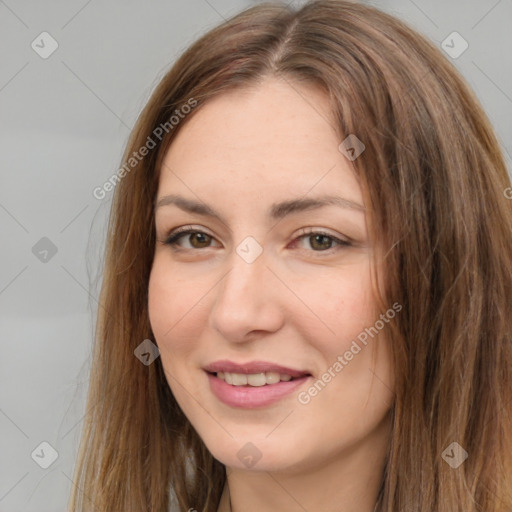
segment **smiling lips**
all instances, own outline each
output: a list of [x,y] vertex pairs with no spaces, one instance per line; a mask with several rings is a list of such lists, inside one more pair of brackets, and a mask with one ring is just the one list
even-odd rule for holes
[[239,364],[229,361],[218,361],[203,368],[208,374],[211,389],[214,395],[223,402],[233,407],[254,408],[269,405],[289,394],[311,377],[310,372],[292,369],[270,363],[258,361],[245,364]]

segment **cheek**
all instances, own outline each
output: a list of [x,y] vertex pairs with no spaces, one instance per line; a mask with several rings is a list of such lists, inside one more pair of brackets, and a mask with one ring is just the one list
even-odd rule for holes
[[202,312],[206,313],[201,305],[201,299],[204,295],[204,291],[189,281],[181,280],[176,272],[172,271],[169,265],[162,264],[159,260],[155,259],[150,275],[148,287],[148,308],[150,323],[155,336],[155,340],[161,351],[163,360],[165,361],[165,353],[171,351],[176,354],[187,352],[193,348],[194,342],[198,337],[195,331],[201,322],[191,322],[192,316],[195,320]]
[[308,339],[315,343],[323,345],[316,347],[323,352],[329,354],[343,350],[350,345],[352,340],[366,328],[373,325],[378,317],[371,288],[370,266],[365,262],[360,264],[338,269],[332,269],[322,277],[316,278],[313,283],[310,279],[304,279],[295,289],[298,295],[308,307],[311,313],[306,316],[314,319],[314,325],[310,325],[308,329],[310,335]]

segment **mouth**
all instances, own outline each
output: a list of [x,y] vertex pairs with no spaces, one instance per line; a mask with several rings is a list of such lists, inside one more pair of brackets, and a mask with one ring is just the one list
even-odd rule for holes
[[270,405],[290,394],[313,376],[309,371],[289,368],[271,363],[258,361],[245,364],[239,364],[228,361],[218,361],[203,368],[207,374],[213,394],[224,403],[233,407],[240,407],[250,409]]
[[276,384],[280,382],[286,382],[312,375],[309,371],[290,368],[269,362],[261,361],[255,361],[241,364],[226,360],[212,363],[204,368],[206,372],[224,381],[228,384],[236,386],[252,386],[257,387]]

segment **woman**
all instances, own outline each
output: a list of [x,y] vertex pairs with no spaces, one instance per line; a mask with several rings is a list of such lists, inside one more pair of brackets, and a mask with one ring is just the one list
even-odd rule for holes
[[496,138],[481,106],[455,69],[431,43],[396,19],[371,7],[335,0],[319,0],[296,10],[271,2],[248,9],[209,32],[187,50],[159,84],[140,117],[127,147],[112,206],[96,341],[86,419],[70,510],[283,511],[398,512],[511,511],[512,359],[512,208],[505,192],[511,185]]

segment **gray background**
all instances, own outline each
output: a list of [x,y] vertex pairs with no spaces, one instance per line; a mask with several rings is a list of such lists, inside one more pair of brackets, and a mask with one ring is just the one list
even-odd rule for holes
[[[154,86],[180,53],[200,35],[227,17],[257,2],[234,0],[143,1],[139,0],[74,0],[70,1],[0,0],[0,160],[1,164],[0,203],[1,248],[0,255],[0,318],[1,326],[0,395],[0,512],[65,510],[72,483],[74,465],[85,406],[94,320],[101,280],[101,255],[112,191],[102,201],[92,197],[93,188],[100,186],[118,169],[129,132]],[[467,50],[453,61],[472,86],[495,126],[510,169],[512,146],[512,62],[512,0],[429,1],[415,0],[374,1],[370,2],[402,18],[439,45],[455,30],[470,44]],[[50,33],[60,46],[45,60],[30,45],[44,30]],[[36,447],[41,460],[50,454],[38,447],[44,440],[55,448],[59,456],[47,470],[40,467],[31,456]],[[57,250],[56,254],[39,252],[48,249],[48,242],[39,239],[47,237]]]

